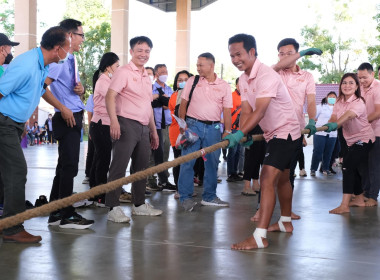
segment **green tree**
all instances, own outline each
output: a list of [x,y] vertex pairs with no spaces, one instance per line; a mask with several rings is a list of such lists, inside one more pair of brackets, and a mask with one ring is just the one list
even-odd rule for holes
[[355,42],[352,38],[341,36],[347,34],[347,25],[352,22],[352,14],[356,12],[351,8],[352,0],[334,0],[330,3],[333,14],[327,15],[325,8],[319,16],[319,24],[323,19],[324,16],[333,16],[334,24],[328,30],[321,28],[318,23],[312,26],[304,26],[301,30],[301,34],[304,39],[304,47],[316,47],[323,50],[323,54],[319,57],[304,57],[301,62],[301,67],[304,69],[317,70],[321,75],[320,82],[325,83],[339,83],[342,76],[345,72],[349,71],[350,53],[359,54],[362,50],[353,49],[353,45]]
[[98,67],[101,58],[103,54],[110,51],[111,24],[110,11],[107,7],[104,6],[105,1],[97,0],[84,0],[80,1],[72,0],[66,0],[66,11],[63,18],[73,18],[82,22],[85,35],[85,39],[80,52],[76,54],[81,81],[85,89],[85,94],[84,99],[87,99],[92,92],[92,78],[94,73]]
[[14,3],[13,1],[5,0],[0,0],[0,32],[5,34],[9,37],[13,37],[14,33]]
[[316,25],[310,27],[308,26],[303,27],[301,33],[304,39],[304,47],[316,47],[323,50],[323,54],[319,57],[304,57],[301,61],[300,66],[304,69],[317,70],[321,75],[320,82],[325,83],[339,83],[342,76],[347,70],[350,54],[349,52],[353,39],[342,40],[340,36],[336,39],[325,29],[321,29]]
[[[367,51],[369,56],[369,62],[373,65],[375,65],[380,66],[380,45],[375,45],[367,47]],[[376,21],[377,25],[376,29],[380,32],[380,13],[377,14],[377,15],[372,18]],[[379,34],[376,38],[380,41],[380,36]],[[380,5],[376,8],[379,10],[380,10]]]

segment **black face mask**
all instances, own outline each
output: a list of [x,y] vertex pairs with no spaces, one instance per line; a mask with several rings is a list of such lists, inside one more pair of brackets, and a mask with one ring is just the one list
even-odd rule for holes
[[10,52],[5,58],[4,64],[10,64],[11,60],[12,62],[13,56]]

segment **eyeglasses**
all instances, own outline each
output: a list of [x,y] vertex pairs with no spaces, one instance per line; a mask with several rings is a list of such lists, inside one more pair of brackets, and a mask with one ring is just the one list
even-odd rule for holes
[[73,34],[77,35],[82,37],[82,39],[85,39],[85,34],[84,34],[73,32]]

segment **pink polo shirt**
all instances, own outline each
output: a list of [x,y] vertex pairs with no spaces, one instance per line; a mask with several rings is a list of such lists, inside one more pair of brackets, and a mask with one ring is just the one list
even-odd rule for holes
[[375,136],[372,127],[368,121],[367,116],[366,106],[363,100],[353,95],[345,102],[343,98],[337,101],[337,102],[334,106],[332,114],[337,116],[338,120],[346,111],[351,111],[356,114],[356,118],[347,121],[342,125],[343,134],[348,146],[351,146],[357,142],[360,141],[368,143],[371,139],[373,143],[375,140]]
[[151,102],[153,101],[152,90],[152,85],[149,77],[145,69],[143,73],[138,69],[134,63],[131,60],[128,64],[118,68],[118,69],[112,78],[111,83],[109,88],[117,92],[116,101],[116,115],[138,121],[143,125],[148,125],[152,110]]
[[301,134],[300,126],[289,94],[279,75],[270,67],[262,64],[257,58],[249,76],[243,72],[239,80],[239,84],[242,102],[247,100],[254,111],[255,109],[256,99],[261,98],[270,97],[271,100],[263,118],[259,123],[264,132],[264,137],[267,142],[273,138],[287,139],[289,134],[290,134],[293,140],[300,138]]
[[[231,88],[228,83],[223,80],[216,77],[216,81],[209,83],[204,77],[200,77],[200,78],[194,90],[187,112],[187,116],[201,120],[208,121],[220,121],[223,108],[232,108],[232,95]],[[194,81],[194,76],[188,79],[182,93],[181,98],[188,101],[190,92]]]
[[[365,90],[362,86],[361,89],[361,93],[366,102],[367,115],[368,114],[369,115],[375,111],[375,104],[378,105],[380,104],[380,83],[378,80],[374,79],[374,80],[368,89]],[[371,125],[372,127],[376,137],[380,137],[380,119],[378,119],[373,121],[372,120]]]
[[107,75],[103,74],[101,74],[101,75],[97,81],[95,87],[93,98],[94,101],[94,105],[93,116],[91,120],[92,122],[96,123],[100,120],[102,120],[102,124],[105,125],[110,125],[110,120],[106,107],[105,99],[111,80]]
[[287,88],[293,102],[294,106],[301,128],[305,128],[305,120],[304,116],[303,107],[307,99],[307,95],[311,94],[316,95],[316,90],[315,83],[313,77],[309,72],[301,70],[297,64],[297,72],[294,72],[288,69],[278,71],[284,83]]

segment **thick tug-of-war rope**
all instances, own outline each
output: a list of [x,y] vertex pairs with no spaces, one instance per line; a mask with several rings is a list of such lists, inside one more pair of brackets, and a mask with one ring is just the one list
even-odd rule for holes
[[[94,197],[114,190],[124,185],[137,181],[146,179],[149,176],[155,174],[197,158],[202,157],[219,149],[226,148],[228,145],[228,140],[223,140],[223,141],[184,156],[175,159],[169,162],[163,163],[145,170],[137,172],[129,176],[104,184],[94,187],[87,191],[81,193],[77,193],[65,198],[58,200],[56,200],[42,206],[27,210],[21,213],[0,220],[0,230],[14,226],[32,218],[42,216],[48,215],[52,212],[72,205],[76,202],[86,199],[89,199]],[[260,141],[264,140],[263,135],[253,135],[252,138],[255,141]],[[324,126],[317,128],[317,131],[323,131],[329,128]],[[310,130],[305,129],[300,132],[303,134],[308,134]],[[242,142],[246,142],[246,137],[243,137]]]

